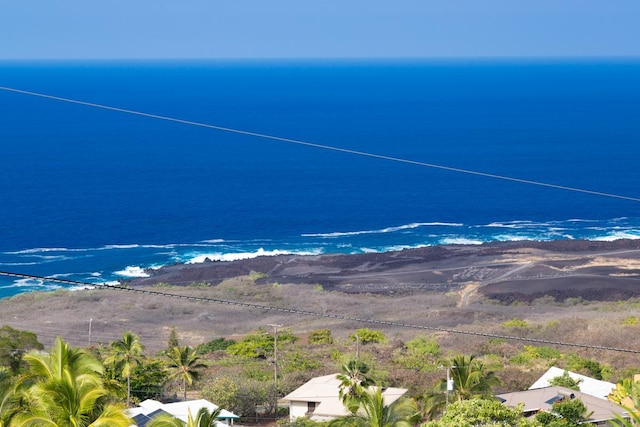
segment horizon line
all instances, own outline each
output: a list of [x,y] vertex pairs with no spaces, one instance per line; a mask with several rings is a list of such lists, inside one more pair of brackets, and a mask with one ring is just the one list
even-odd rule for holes
[[640,60],[640,54],[636,55],[529,55],[515,56],[509,55],[429,56],[357,56],[353,57],[339,56],[304,56],[300,57],[282,56],[234,57],[99,57],[0,57],[0,62],[16,62],[20,61],[35,62],[143,62],[151,61],[174,62],[184,61],[203,62],[234,62],[250,62],[271,61],[294,62],[332,61],[341,62],[361,62],[365,61],[398,62],[436,62],[449,61],[453,62],[462,61],[495,62],[515,61],[522,62],[555,61],[627,61]]

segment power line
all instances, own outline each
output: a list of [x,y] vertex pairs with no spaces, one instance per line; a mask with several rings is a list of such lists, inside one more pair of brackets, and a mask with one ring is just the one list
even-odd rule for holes
[[507,181],[581,193],[636,202],[640,202],[640,198],[572,187],[562,185],[483,172],[447,166],[396,157],[362,151],[315,143],[265,134],[192,121],[127,109],[62,97],[8,87],[0,86],[0,90],[80,105],[156,119],[232,133],[294,144],[366,157],[425,167]]
[[640,350],[593,345],[514,336],[470,331],[456,329],[428,326],[381,320],[358,318],[358,317],[335,314],[328,314],[311,311],[270,306],[252,303],[234,301],[211,298],[188,296],[144,289],[137,289],[122,285],[108,284],[93,284],[65,279],[45,277],[12,272],[0,271],[0,275],[55,282],[77,286],[94,287],[105,289],[110,289],[148,295],[187,300],[188,301],[203,302],[235,306],[246,308],[278,312],[282,313],[352,321],[362,323],[405,328],[466,335],[487,338],[495,338],[513,341],[520,341],[539,344],[553,345],[627,353],[640,354]]

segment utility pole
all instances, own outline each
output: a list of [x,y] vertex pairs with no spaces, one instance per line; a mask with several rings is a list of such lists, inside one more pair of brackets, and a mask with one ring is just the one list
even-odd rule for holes
[[274,329],[274,362],[273,360],[274,368],[274,413],[277,420],[278,406],[278,389],[277,391],[278,383],[278,363],[277,348],[278,328],[283,326],[278,324],[270,324]]
[[446,397],[445,408],[448,408],[449,400],[449,393],[453,391],[454,391],[454,379],[450,377],[450,370],[451,368],[447,366],[446,371],[447,376],[446,383]]
[[89,321],[89,330],[88,346],[91,347],[92,343],[92,318],[90,318]]

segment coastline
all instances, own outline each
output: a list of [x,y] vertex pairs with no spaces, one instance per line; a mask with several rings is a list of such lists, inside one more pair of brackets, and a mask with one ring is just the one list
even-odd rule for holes
[[630,298],[640,295],[640,240],[621,239],[608,241],[571,240],[494,242],[477,245],[439,245],[388,252],[359,254],[286,255],[263,256],[235,261],[207,261],[196,264],[177,264],[147,271],[149,277],[132,279],[124,282],[133,287],[155,286],[159,284],[182,286],[205,283],[214,286],[225,280],[240,276],[255,275],[257,285],[272,285],[281,283],[315,285],[327,290],[345,293],[367,293],[388,295],[430,291],[458,291],[471,284],[476,284],[477,291],[486,296],[508,302],[516,300],[530,301],[550,295],[561,300],[568,298],[581,298],[598,301]]
[[[599,321],[597,328],[619,322],[635,308],[635,298],[640,297],[640,240],[617,240],[608,242],[578,241],[492,243],[481,245],[447,245],[376,254],[262,257],[238,261],[169,266],[157,271],[153,277],[125,282],[133,288],[150,292],[136,293],[106,287],[80,291],[28,292],[0,300],[0,323],[35,332],[43,343],[51,343],[56,336],[62,336],[75,345],[86,345],[89,339],[96,343],[108,343],[129,329],[141,336],[151,349],[161,350],[172,328],[177,328],[182,342],[194,345],[219,337],[238,337],[269,324],[289,325],[299,335],[318,328],[329,328],[336,337],[346,337],[363,323],[339,317],[345,316],[438,328],[504,332],[498,325],[515,317],[537,324],[546,324],[555,320],[568,323]],[[594,340],[591,333],[574,337],[576,341],[623,347],[622,338],[605,334]],[[409,337],[421,332],[403,327],[384,326],[386,334]],[[449,340],[462,340],[458,345],[468,345],[468,338],[447,335]],[[291,308],[321,315],[303,316],[290,312]],[[252,305],[279,308],[274,311],[251,307]],[[93,336],[87,333],[91,321]]]

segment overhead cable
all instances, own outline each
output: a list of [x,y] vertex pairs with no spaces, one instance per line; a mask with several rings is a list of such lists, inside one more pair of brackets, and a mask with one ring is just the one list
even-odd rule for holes
[[350,149],[282,137],[198,122],[122,108],[67,98],[8,87],[0,86],[0,90],[86,106],[156,119],[232,133],[306,146],[360,156],[437,169],[478,176],[538,186],[587,194],[636,202],[640,202],[640,198],[567,186],[556,184],[518,178],[436,164]]
[[297,315],[319,317],[351,321],[370,324],[449,333],[454,334],[459,334],[489,338],[495,338],[513,341],[522,341],[531,343],[572,347],[627,353],[640,354],[640,350],[576,343],[549,340],[505,335],[429,326],[382,320],[368,319],[337,314],[329,314],[311,311],[263,305],[259,304],[210,298],[181,295],[145,289],[140,289],[118,284],[94,284],[72,280],[39,276],[10,272],[0,271],[0,275],[60,283],[78,286],[117,290],[141,294],[192,301],[234,306]]

